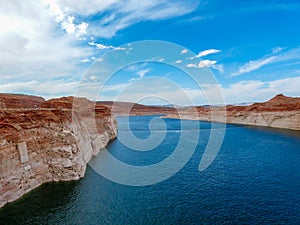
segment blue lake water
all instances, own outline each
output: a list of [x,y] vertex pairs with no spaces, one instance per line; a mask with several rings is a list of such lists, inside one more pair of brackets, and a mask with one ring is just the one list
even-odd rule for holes
[[[205,122],[188,121],[191,134],[200,128],[201,130],[196,150],[189,161],[180,171],[170,178],[162,182],[148,186],[136,187],[117,184],[102,177],[89,166],[84,178],[80,181],[45,184],[16,201],[0,209],[0,224],[130,224],[278,224],[300,224],[300,132],[274,129],[234,125],[227,125],[226,134],[221,148],[213,163],[205,170],[200,173],[198,169],[210,132],[211,123]],[[110,143],[108,150],[115,158],[133,165],[150,165],[166,159],[173,151],[177,144],[182,131],[179,120],[171,119],[164,119],[168,129],[164,141],[155,149],[148,152],[141,152],[132,150],[122,144],[118,139]],[[149,128],[149,122],[153,117],[130,117],[131,124],[130,128],[137,137],[146,138],[150,135]],[[124,118],[119,117],[119,136],[124,135],[129,132],[124,125]]]

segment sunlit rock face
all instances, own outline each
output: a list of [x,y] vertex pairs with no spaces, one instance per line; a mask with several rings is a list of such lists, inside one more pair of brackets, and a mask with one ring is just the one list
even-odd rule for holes
[[[213,107],[209,108],[200,106],[196,108],[198,112],[198,115],[192,114],[190,113],[188,108],[180,109],[181,113],[180,114],[182,119],[193,119],[198,120],[219,122],[228,123],[248,125],[261,126],[298,130],[300,130],[300,98],[295,98],[287,97],[281,94],[280,94],[266,102],[260,103],[255,103],[251,105],[245,106],[237,106],[229,105],[225,107]],[[170,113],[165,117],[174,118],[178,118],[178,115]]]
[[82,108],[73,109],[74,97],[68,97],[46,101],[42,98],[33,96],[17,95],[10,95],[0,94],[0,104],[1,108],[0,113],[0,207],[7,203],[15,200],[35,188],[46,182],[76,180],[84,176],[86,165],[93,155],[96,155],[101,149],[105,147],[110,140],[116,137],[116,129],[117,125],[115,121],[111,116],[110,110],[106,107],[92,102],[85,99],[80,99]]

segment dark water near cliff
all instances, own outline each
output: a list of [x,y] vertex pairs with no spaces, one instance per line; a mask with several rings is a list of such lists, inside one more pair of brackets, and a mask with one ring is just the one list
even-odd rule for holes
[[[8,205],[0,210],[0,224],[129,224],[261,224],[300,224],[300,133],[274,129],[258,128],[234,125],[227,125],[227,130],[223,144],[215,160],[209,168],[202,172],[198,171],[199,162],[204,151],[206,142],[210,132],[210,123],[201,122],[201,135],[197,148],[190,161],[175,175],[169,179],[160,183],[144,187],[133,187],[116,184],[98,175],[92,168],[88,167],[86,175],[82,180],[73,182],[45,184],[14,203]],[[168,132],[165,140],[158,149],[143,154],[127,149],[117,139],[109,145],[109,152],[120,160],[134,164],[140,164],[144,162],[148,164],[155,163],[170,155],[180,136],[180,125],[178,120],[166,119],[168,126]],[[144,138],[149,135],[148,124],[151,117],[133,117],[131,126],[137,136]],[[122,118],[120,118],[120,135],[124,135],[128,131],[122,130]],[[190,121],[192,130],[198,126],[197,122]]]

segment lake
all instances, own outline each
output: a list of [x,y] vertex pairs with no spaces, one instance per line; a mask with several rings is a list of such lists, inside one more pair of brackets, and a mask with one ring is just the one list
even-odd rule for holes
[[[183,131],[193,133],[200,129],[199,139],[195,150],[190,159],[181,170],[167,180],[147,186],[131,186],[115,183],[98,174],[92,167],[88,166],[85,177],[79,181],[53,183],[45,184],[16,201],[0,209],[0,224],[115,224],[266,224],[300,224],[300,132],[277,129],[235,125],[226,125],[225,138],[216,158],[206,170],[199,172],[199,164],[211,131],[211,123],[207,122],[187,121],[190,130]],[[108,152],[120,161],[139,166],[155,164],[167,158],[173,151],[177,144],[182,131],[180,120],[172,119],[164,119],[167,130],[166,135],[161,144],[151,151],[142,152],[133,150],[121,143],[121,139],[127,137],[129,131],[125,124],[125,117],[119,117],[119,138],[111,142],[107,148]],[[130,117],[130,130],[139,138],[146,138],[150,135],[149,123],[155,116],[142,116],[138,117]],[[153,132],[161,132],[160,127],[156,130],[154,125]]]

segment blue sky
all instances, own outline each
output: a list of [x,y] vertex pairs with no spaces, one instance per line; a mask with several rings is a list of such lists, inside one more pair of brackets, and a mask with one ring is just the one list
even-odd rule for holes
[[[300,96],[300,1],[258,1],[188,0],[184,1],[164,0],[141,1],[135,0],[122,1],[116,0],[78,0],[68,1],[52,0],[30,1],[12,0],[0,2],[0,53],[1,57],[0,68],[0,92],[21,93],[39,95],[49,98],[76,94],[79,82],[87,79],[87,70],[94,62],[99,63],[108,51],[126,51],[119,46],[132,42],[146,40],[159,40],[179,45],[193,55],[193,60],[181,53],[175,54],[173,66],[165,63],[163,58],[160,63],[138,63],[125,67],[112,76],[105,84],[95,75],[88,77],[92,86],[86,90],[96,92],[100,87],[105,86],[98,99],[105,100],[115,100],[117,95],[120,100],[135,100],[136,96],[160,95],[166,98],[170,97],[173,103],[185,105],[185,100],[180,98],[182,93],[166,89],[163,90],[164,85],[147,77],[163,78],[176,83],[180,89],[189,95],[193,104],[206,104],[203,90],[214,93],[216,86],[222,93],[226,103],[264,101],[279,93],[283,93],[290,96]],[[199,71],[199,77],[204,69],[208,68],[218,81],[218,85],[205,84],[201,87],[197,86],[189,77],[176,67],[176,64]],[[163,103],[155,98],[144,102],[151,104]],[[133,90],[128,93],[121,93],[129,84]],[[142,89],[136,82],[142,83],[145,78]],[[90,97],[94,95],[87,92],[86,96]]]

